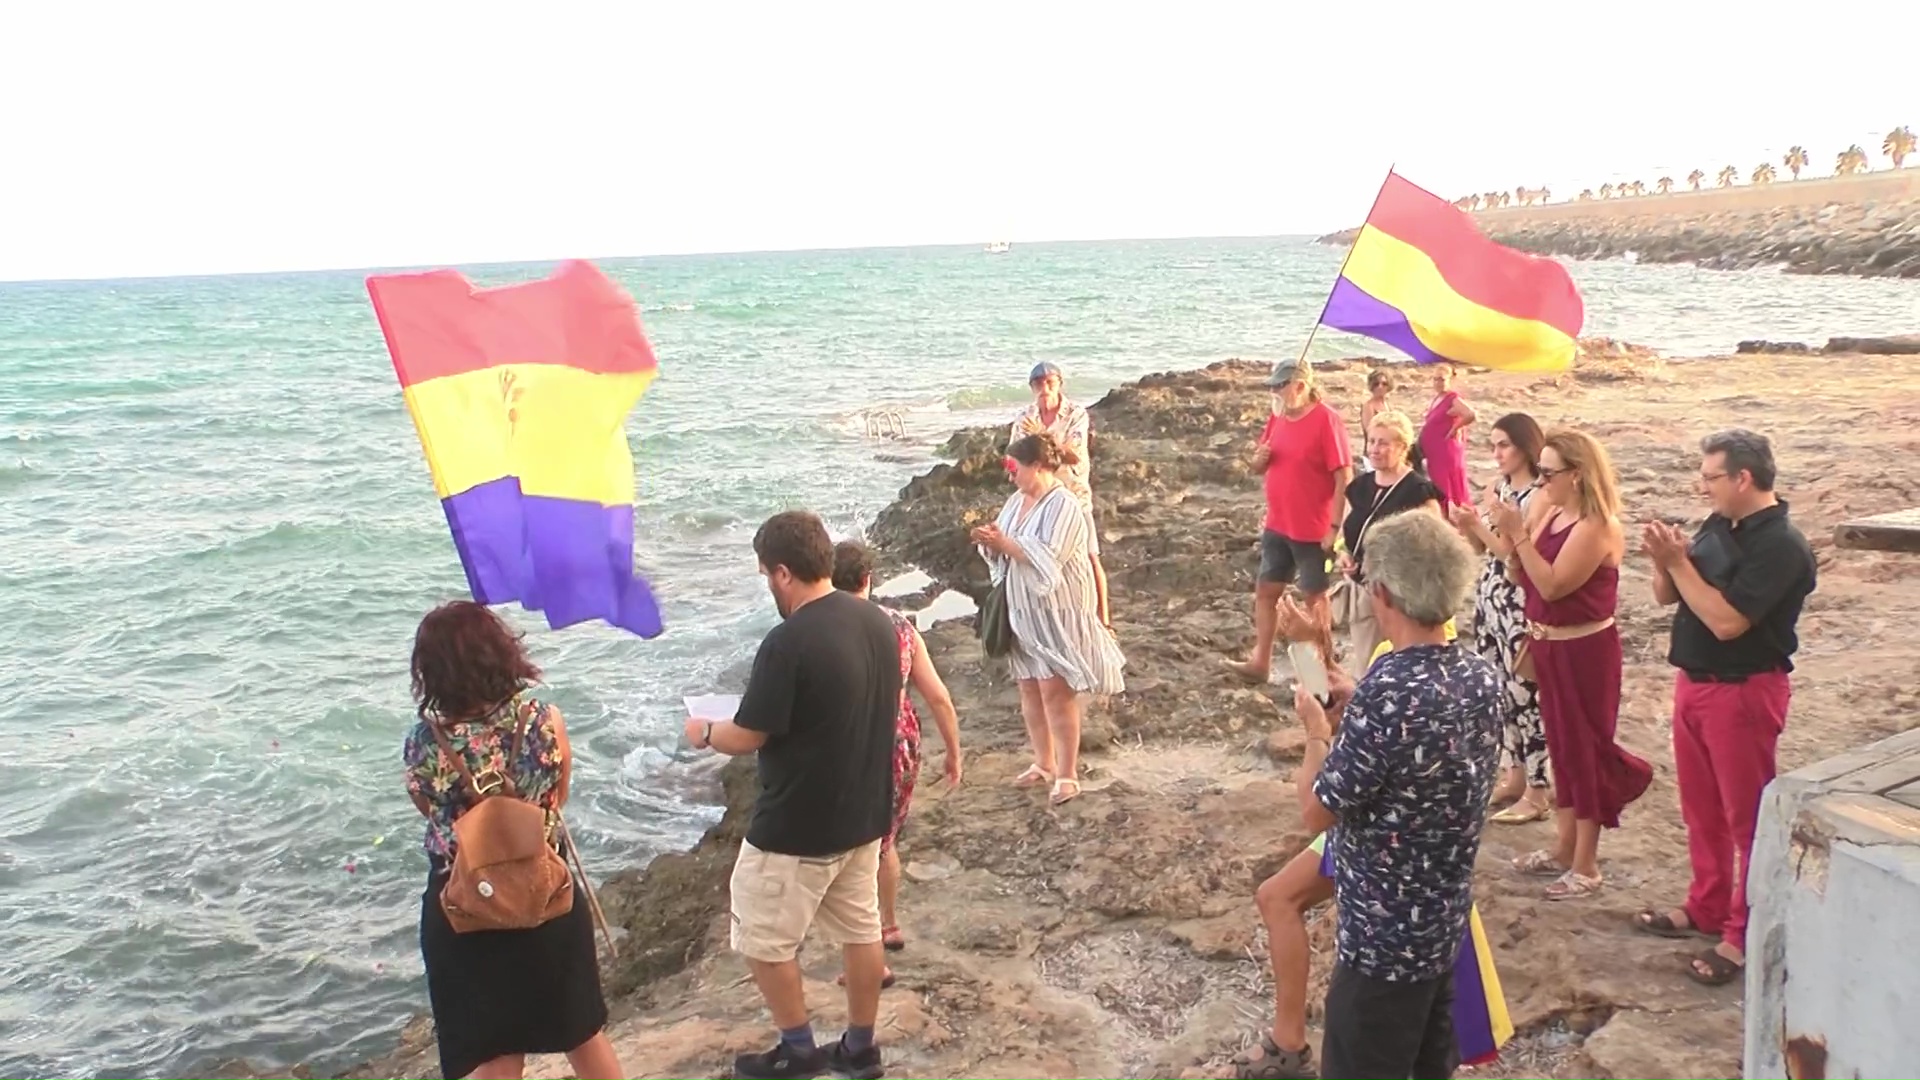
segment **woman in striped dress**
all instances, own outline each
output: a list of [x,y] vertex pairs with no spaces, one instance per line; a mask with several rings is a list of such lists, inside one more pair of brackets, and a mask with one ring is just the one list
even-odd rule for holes
[[1015,782],[1021,786],[1051,785],[1050,801],[1057,805],[1079,796],[1078,765],[1082,694],[1109,695],[1123,691],[1123,657],[1111,632],[1101,623],[1088,550],[1091,523],[1083,506],[1061,483],[1056,471],[1077,459],[1048,434],[1023,436],[1009,447],[1016,488],[994,524],[977,527],[971,534],[997,583],[1004,581],[1014,643],[1008,660],[1019,687],[1023,715],[1035,761]]

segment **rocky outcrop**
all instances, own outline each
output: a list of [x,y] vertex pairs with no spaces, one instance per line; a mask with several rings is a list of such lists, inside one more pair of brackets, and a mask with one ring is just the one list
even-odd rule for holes
[[1742,354],[1771,354],[1782,355],[1805,354],[1840,355],[1850,354],[1873,355],[1920,355],[1920,335],[1905,335],[1890,337],[1831,337],[1825,346],[1816,348],[1800,342],[1778,342],[1766,340],[1750,340],[1738,342],[1736,352]]
[[[1539,254],[1582,259],[1632,258],[1647,263],[1690,263],[1708,268],[1729,270],[1778,265],[1793,273],[1904,278],[1920,278],[1920,185],[1898,175],[1889,175],[1592,201],[1475,214],[1483,233],[1501,244]],[[1357,229],[1321,236],[1322,244],[1350,245]]]
[[[969,751],[965,782],[950,792],[939,781],[936,739],[900,849],[908,880],[900,909],[909,947],[889,958],[901,981],[881,999],[880,1030],[893,1076],[1222,1077],[1272,1008],[1252,890],[1306,844],[1292,780],[1303,742],[1285,682],[1251,688],[1224,677],[1223,662],[1246,648],[1262,495],[1243,453],[1267,413],[1266,364],[1226,362],[1123,386],[1097,405],[1093,480],[1120,641],[1129,659],[1127,691],[1090,712],[1085,796],[1058,809],[1009,781],[1028,763],[1017,692],[1002,663],[984,662],[968,621],[943,622],[925,633],[929,652],[956,698]],[[1920,422],[1920,392],[1905,390],[1903,359],[1867,356],[1822,375],[1819,408],[1807,408],[1804,367],[1775,357],[1667,365],[1628,343],[1591,339],[1573,377],[1471,375],[1462,386],[1483,417],[1525,410],[1550,427],[1573,422],[1607,442],[1633,519],[1697,520],[1695,441],[1705,429],[1764,415],[1800,522],[1821,557],[1821,585],[1801,623],[1806,660],[1796,677],[1795,720],[1782,744],[1783,767],[1908,726],[1920,702],[1907,682],[1915,658],[1895,629],[1920,617],[1920,582],[1871,557],[1836,558],[1827,539],[1835,522],[1920,501],[1920,489],[1880,451]],[[1672,675],[1663,658],[1667,614],[1654,606],[1637,551],[1624,568],[1620,617],[1627,653],[1621,739],[1658,766],[1656,787],[1603,842],[1607,891],[1576,905],[1543,902],[1537,881],[1511,874],[1507,859],[1551,841],[1551,825],[1489,828],[1475,890],[1519,1035],[1500,1063],[1477,1077],[1737,1076],[1741,1018],[1737,989],[1705,990],[1684,977],[1682,947],[1631,930],[1635,907],[1685,896],[1685,845],[1666,751]],[[691,852],[662,857],[602,888],[609,913],[624,930],[610,1030],[630,1076],[713,1076],[768,1036],[766,1013],[743,963],[726,949],[725,884],[752,787],[739,762],[725,776],[728,816]],[[965,540],[966,525],[996,511],[1009,489],[999,463],[1004,426],[963,432],[947,445],[953,460],[910,482],[869,533],[890,559],[914,562],[947,587],[977,587],[983,572]],[[845,1020],[834,952],[813,946],[802,955],[808,1000],[824,1033]],[[431,1026],[414,1023],[399,1054],[360,1068],[358,1076],[431,1076]],[[1361,401],[1366,362],[1323,365],[1328,399],[1351,418]],[[1313,1023],[1330,965],[1331,919],[1313,920]],[[535,1059],[530,1077],[567,1076],[563,1061]],[[1418,409],[1424,393],[1402,390],[1399,405]]]

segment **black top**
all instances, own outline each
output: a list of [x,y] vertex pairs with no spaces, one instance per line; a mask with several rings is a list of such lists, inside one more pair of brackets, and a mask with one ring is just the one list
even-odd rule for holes
[[805,604],[765,636],[758,651],[734,724],[769,736],[757,756],[760,791],[745,839],[761,851],[805,857],[838,855],[884,836],[890,824],[895,727],[902,684],[898,641],[891,620],[880,607],[851,593],[835,591]]
[[1365,529],[1373,523],[1442,498],[1439,490],[1422,471],[1408,471],[1397,484],[1380,485],[1376,473],[1368,472],[1356,476],[1346,487],[1348,510],[1342,529],[1346,548],[1356,567],[1355,581],[1362,577],[1358,569],[1362,559]]
[[1729,641],[1721,641],[1682,600],[1673,621],[1669,662],[1682,670],[1719,676],[1741,676],[1792,669],[1791,657],[1798,647],[1796,627],[1805,599],[1816,588],[1816,564],[1806,537],[1789,521],[1787,504],[1783,501],[1734,523],[1715,513],[1701,526],[1689,548],[1689,558],[1704,580],[1722,593],[1728,603],[1752,624],[1747,632]]

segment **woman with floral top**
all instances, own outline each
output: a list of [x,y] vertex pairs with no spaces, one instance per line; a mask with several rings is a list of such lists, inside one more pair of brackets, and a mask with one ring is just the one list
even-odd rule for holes
[[460,769],[440,747],[439,736],[477,778],[491,772],[511,779],[519,796],[556,814],[567,802],[572,756],[561,712],[527,693],[540,677],[515,634],[486,607],[468,600],[445,604],[428,614],[417,631],[411,663],[412,688],[419,718],[404,741],[405,782],[414,805],[427,820],[424,844],[430,869],[421,909],[420,939],[443,1076],[507,1080],[522,1076],[527,1053],[566,1053],[577,1078],[611,1078],[625,1075],[604,1029],[607,1015],[599,978],[589,904],[576,902],[568,913],[532,929],[455,933],[440,902],[453,857],[453,823],[474,800]]

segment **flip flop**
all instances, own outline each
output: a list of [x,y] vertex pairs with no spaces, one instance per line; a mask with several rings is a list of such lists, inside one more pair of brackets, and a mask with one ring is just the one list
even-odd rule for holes
[[1684,925],[1675,922],[1669,913],[1651,908],[1640,910],[1633,918],[1633,926],[1644,933],[1665,939],[1682,940],[1703,935],[1700,930],[1689,923]]
[[901,930],[896,926],[883,927],[882,938],[883,947],[887,951],[900,951],[904,949],[906,944]]
[[[891,989],[896,983],[896,973],[889,967],[885,969],[881,985],[882,990]],[[836,976],[835,985],[844,987],[846,983],[846,977],[844,972]]]
[[1015,787],[1032,787],[1044,784],[1052,784],[1055,778],[1052,772],[1036,764],[1028,766],[1026,770],[1017,776],[1012,782]]
[[[1698,983],[1708,986],[1721,986],[1735,981],[1744,975],[1744,963],[1730,960],[1711,947],[1689,959],[1686,970],[1687,975]],[[1703,973],[1702,966],[1707,969]]]
[[1080,781],[1070,779],[1061,779],[1054,782],[1049,798],[1050,803],[1055,806],[1060,806],[1080,796],[1082,792]]
[[1489,819],[1493,823],[1505,825],[1515,825],[1531,823],[1548,818],[1552,812],[1552,807],[1542,806],[1523,796],[1508,807],[1493,814]]

